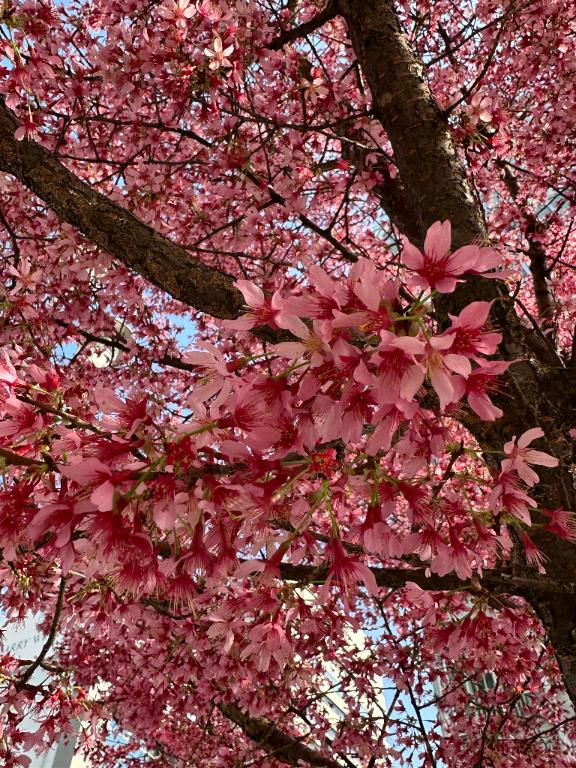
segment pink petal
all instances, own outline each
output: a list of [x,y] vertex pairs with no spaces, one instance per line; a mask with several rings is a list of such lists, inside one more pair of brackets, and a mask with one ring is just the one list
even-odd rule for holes
[[468,403],[474,412],[481,418],[486,421],[493,421],[499,418],[503,415],[503,411],[494,405],[486,394],[481,394],[470,392],[468,396]]
[[363,303],[368,309],[375,312],[379,309],[381,297],[376,285],[367,283],[363,281],[356,283],[353,290],[355,294]]
[[377,597],[379,590],[374,573],[363,563],[355,563],[356,570],[361,577],[365,584],[370,594]]
[[402,262],[408,269],[416,271],[422,268],[424,264],[424,258],[421,252],[405,238],[403,239]]
[[306,339],[310,337],[310,331],[303,321],[299,318],[293,315],[286,313],[282,313],[276,317],[276,324],[280,327],[288,330],[296,336],[302,339]]
[[399,337],[392,341],[391,345],[404,351],[415,355],[424,353],[425,346],[423,342],[413,337],[403,336],[405,337]]
[[490,248],[481,248],[474,269],[475,272],[482,272],[490,269],[494,269],[500,266],[502,260],[500,254],[496,251]]
[[173,527],[176,519],[176,510],[175,506],[170,499],[164,499],[154,505],[153,510],[153,517],[154,521],[159,528],[163,530],[168,530]]
[[332,297],[336,287],[335,283],[323,269],[316,265],[312,265],[308,271],[311,283],[323,296]]
[[557,458],[550,455],[546,453],[536,450],[528,450],[526,453],[526,460],[533,464],[537,464],[542,466],[553,467],[557,467],[559,462]]
[[111,482],[106,481],[92,492],[90,500],[100,511],[105,512],[113,510],[113,499],[115,487]]
[[445,334],[447,335],[432,337],[429,342],[430,346],[435,350],[444,350],[449,348],[453,344],[454,338],[452,334]]
[[16,420],[7,420],[0,423],[0,437],[8,437],[20,431],[20,428]]
[[235,282],[237,287],[243,295],[248,305],[253,308],[259,308],[265,303],[265,299],[263,291],[251,281],[242,279],[240,279]]
[[[530,468],[527,464],[519,462],[513,462],[512,466],[516,471],[519,477],[529,486],[533,486],[539,481],[539,477],[535,471]],[[501,466],[504,468],[504,461]]]
[[467,378],[472,372],[470,361],[466,358],[460,355],[452,354],[448,354],[443,357],[444,363],[449,369]]
[[393,432],[392,432],[390,419],[386,419],[379,424],[378,425],[366,444],[365,450],[369,455],[374,454],[381,450],[388,451],[391,445]]
[[544,436],[544,433],[542,429],[538,427],[527,430],[524,434],[520,436],[517,444],[519,448],[523,448],[527,446],[532,441]]
[[488,317],[493,301],[488,302],[480,301],[471,303],[463,309],[457,317],[451,315],[451,319],[458,321],[459,327],[474,328],[479,328],[484,325]]
[[453,400],[454,392],[449,376],[444,371],[439,368],[435,368],[430,377],[431,383],[439,398],[441,409],[444,410],[446,406]]
[[373,375],[371,374],[364,361],[360,360],[354,371],[353,375],[353,379],[359,383],[369,386],[372,386],[374,379]]
[[402,378],[400,386],[400,396],[407,400],[411,400],[415,395],[423,384],[425,376],[425,372],[423,367],[419,365],[413,365],[405,372]]
[[450,221],[441,222],[437,221],[428,229],[425,240],[424,247],[425,253],[430,256],[435,260],[439,260],[449,251],[451,243],[451,226]]
[[467,271],[476,267],[480,253],[480,248],[475,245],[468,245],[459,249],[450,256],[449,263],[449,268],[452,273],[460,275]]
[[67,574],[71,568],[74,562],[75,556],[75,552],[73,544],[71,542],[66,545],[60,549],[59,554],[63,576]]
[[258,322],[254,315],[252,313],[248,313],[235,320],[227,320],[223,321],[224,328],[235,330],[249,330],[256,326]]
[[89,458],[83,460],[76,464],[70,465],[59,465],[59,470],[62,475],[80,484],[87,484],[110,477],[110,471],[108,467],[96,458]]
[[305,354],[307,350],[305,345],[298,342],[285,342],[271,346],[275,353],[282,357],[284,357],[292,360],[297,359]]
[[445,277],[435,282],[434,289],[440,293],[450,293],[454,291],[459,281],[453,278],[449,277]]
[[238,579],[243,579],[254,573],[260,573],[264,571],[266,567],[266,563],[259,560],[245,560],[239,565],[234,574],[234,577]]

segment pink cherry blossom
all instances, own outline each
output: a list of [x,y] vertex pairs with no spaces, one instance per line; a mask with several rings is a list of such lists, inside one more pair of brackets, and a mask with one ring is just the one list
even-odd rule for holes
[[315,105],[318,101],[324,98],[329,92],[329,91],[321,77],[315,77],[312,81],[304,80],[302,86],[305,93],[310,102]]
[[300,342],[285,342],[274,345],[273,350],[280,356],[295,360],[304,356],[309,357],[312,365],[321,365],[324,359],[331,356],[329,348],[322,339],[319,325],[316,322],[311,330],[298,318],[284,314],[281,318],[277,318],[277,324],[288,330],[301,340]]
[[112,471],[104,464],[96,458],[89,458],[75,464],[60,467],[61,473],[78,484],[94,488],[90,495],[90,500],[95,507],[104,512],[113,510],[116,489],[122,486],[126,487],[126,482],[132,478],[134,473],[130,470]]
[[449,221],[436,222],[429,228],[425,239],[423,253],[405,238],[403,242],[402,263],[418,276],[415,280],[416,284],[425,289],[429,288],[442,293],[449,293],[455,290],[458,281],[456,278],[466,273],[478,274],[499,266],[501,259],[492,249],[473,245],[465,246],[452,253],[450,252],[451,236],[451,226]]
[[504,453],[507,458],[502,463],[502,471],[515,471],[528,486],[534,486],[538,481],[538,476],[529,465],[534,464],[549,467],[557,467],[558,459],[544,452],[527,448],[531,442],[544,436],[542,428],[533,428],[528,430],[516,441],[516,436],[504,444]]
[[33,406],[20,400],[11,395],[0,406],[0,413],[4,418],[0,423],[0,437],[21,436],[33,433],[42,428],[44,424],[44,418]]
[[359,581],[363,582],[370,593],[374,595],[378,594],[378,587],[374,575],[365,564],[346,554],[341,542],[337,539],[332,539],[328,550],[330,557],[330,567],[320,594],[320,599],[325,599],[330,585],[334,581],[340,585],[346,602],[350,599],[351,587]]
[[406,371],[401,381],[400,396],[408,400],[414,397],[424,382],[425,376],[429,377],[431,383],[439,398],[442,411],[454,400],[454,389],[452,383],[452,373],[458,373],[466,378],[471,372],[470,362],[465,356],[451,353],[452,339],[447,336],[442,337],[433,337],[425,342],[409,337],[398,338],[397,344],[405,349],[415,352],[418,362]]
[[273,660],[282,670],[292,654],[293,650],[284,630],[277,620],[257,625],[248,632],[249,644],[242,650],[241,655],[242,660],[253,655],[257,667],[260,671],[267,672]]
[[158,9],[159,15],[168,20],[172,21],[178,26],[185,26],[186,20],[192,18],[197,12],[196,8],[192,0],[165,0]]
[[233,66],[228,57],[234,52],[234,45],[232,44],[224,48],[223,43],[220,37],[216,36],[212,43],[212,48],[204,48],[204,54],[210,59],[209,68],[211,70],[216,70],[222,68],[228,68]]
[[499,376],[508,369],[510,363],[503,361],[482,361],[481,365],[473,369],[467,377],[456,376],[451,379],[455,397],[460,400],[465,397],[471,409],[481,418],[486,421],[492,421],[501,417],[503,413],[501,409],[493,404],[489,396],[491,390],[497,389]]
[[486,123],[490,123],[494,117],[491,110],[493,99],[478,93],[472,97],[468,111],[468,115],[471,123],[476,126],[479,121]]
[[551,520],[546,524],[545,529],[565,540],[573,541],[576,540],[576,518],[572,512],[560,508],[552,510],[542,510],[543,514]]
[[524,548],[527,562],[531,567],[536,569],[540,573],[545,573],[545,569],[544,564],[546,560],[545,554],[540,550],[538,548],[530,538],[526,532],[521,532],[521,538]]
[[[571,489],[576,301],[576,228],[572,225],[575,157],[576,73],[574,9],[568,0],[541,2],[326,3],[319,0],[78,0],[67,2],[22,1],[1,6],[0,155],[0,616],[0,766],[24,766],[81,725],[78,745],[94,768],[155,763],[175,768],[307,765],[574,768],[576,686],[566,641],[572,630],[574,513],[559,497]],[[22,624],[36,634],[37,649],[17,643]],[[378,5],[382,24],[365,23]]]
[[280,295],[277,291],[270,297],[266,296],[261,288],[250,281],[244,280],[238,280],[236,284],[243,295],[250,310],[242,315],[238,320],[230,321],[226,321],[225,325],[227,328],[239,330],[246,330],[263,325],[276,325],[276,320],[279,316],[283,308],[283,303]]
[[468,356],[479,355],[493,355],[502,339],[502,334],[486,331],[485,327],[492,302],[471,302],[457,317],[450,314],[451,325],[446,334],[454,336],[452,347],[453,352]]
[[506,513],[519,520],[527,525],[531,525],[531,521],[530,508],[535,507],[535,501],[530,497],[521,489],[517,475],[514,471],[502,471],[499,476],[497,483],[491,491],[488,500],[488,508],[496,514]]
[[2,352],[3,362],[0,362],[0,385],[4,388],[6,392],[22,383],[6,351]]

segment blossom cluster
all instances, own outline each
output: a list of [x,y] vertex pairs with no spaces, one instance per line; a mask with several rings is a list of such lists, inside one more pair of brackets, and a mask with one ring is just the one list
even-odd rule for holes
[[[17,1],[0,10],[3,100],[17,116],[16,140],[40,143],[71,172],[204,263],[237,278],[248,310],[228,328],[158,290],[98,248],[11,176],[0,174],[1,279],[0,466],[1,612],[17,623],[29,612],[56,616],[60,574],[65,573],[66,595],[59,618],[60,660],[48,659],[42,687],[24,679],[31,660],[0,656],[0,763],[24,767],[24,748],[47,745],[77,715],[92,735],[112,713],[131,735],[128,743],[91,739],[91,758],[96,768],[153,759],[167,764],[279,768],[280,762],[247,739],[217,708],[224,701],[267,719],[344,763],[473,766],[481,763],[574,766],[562,740],[573,727],[559,702],[557,665],[535,618],[520,599],[489,592],[488,577],[510,565],[542,584],[563,570],[538,550],[539,529],[571,541],[576,535],[573,513],[563,508],[534,511],[558,449],[558,421],[509,431],[501,411],[520,407],[502,394],[511,362],[501,359],[487,301],[464,306],[450,293],[469,276],[511,277],[511,298],[543,347],[557,346],[559,366],[570,360],[576,304],[572,216],[576,88],[573,7],[567,0],[502,5],[494,0],[394,4],[407,44],[425,64],[427,80],[453,140],[505,262],[484,242],[451,249],[449,223],[436,222],[419,248],[397,234],[420,230],[420,214],[402,203],[423,190],[408,188],[397,150],[376,118],[363,70],[340,14],[298,38],[293,31],[333,7],[313,0],[160,0],[146,4],[133,0]],[[542,324],[528,263],[537,244],[546,252],[550,309]],[[339,659],[338,686],[349,713],[336,729],[319,702]],[[413,701],[429,702],[432,682],[444,684],[437,723],[418,733]],[[483,452],[462,424],[504,438],[493,453]],[[112,681],[107,704],[97,708],[84,694],[96,679]],[[365,648],[350,649],[346,633],[361,625],[370,632]],[[389,568],[415,585],[395,592],[383,588]],[[494,670],[495,689],[468,694],[487,670]],[[398,222],[390,223],[381,206],[396,189]],[[30,707],[43,729],[28,734],[21,718]],[[376,696],[384,676],[394,697],[383,706]],[[194,325],[195,339],[183,342],[177,324]],[[437,324],[438,300],[453,313]],[[430,583],[448,585],[448,592],[431,592]],[[438,201],[449,191],[437,179]]]
[[[422,252],[406,242],[400,264],[422,290],[411,294],[390,274],[362,258],[337,281],[318,266],[310,267],[307,287],[296,292],[281,287],[269,295],[248,280],[237,281],[248,308],[238,320],[225,322],[229,334],[266,326],[278,339],[253,356],[231,355],[203,342],[185,358],[194,371],[184,422],[158,421],[150,404],[138,393],[124,399],[102,385],[67,402],[54,370],[21,364],[18,370],[6,354],[0,377],[2,393],[0,435],[4,459],[14,481],[4,489],[0,526],[4,550],[14,557],[18,545],[36,546],[59,557],[65,573],[77,562],[90,563],[89,570],[112,576],[120,588],[139,594],[167,593],[171,600],[190,602],[198,592],[198,580],[259,573],[265,584],[279,574],[282,563],[329,563],[326,585],[341,583],[347,596],[361,581],[373,593],[378,589],[369,563],[415,555],[441,576],[455,571],[462,580],[481,570],[509,545],[501,522],[529,526],[533,501],[524,490],[538,481],[532,465],[556,466],[556,458],[527,446],[544,433],[536,428],[504,446],[500,474],[492,481],[471,438],[456,427],[451,416],[465,406],[486,422],[502,416],[489,394],[510,363],[493,359],[502,335],[489,329],[490,302],[474,302],[452,316],[445,330],[437,329],[431,313],[434,290],[451,291],[464,274],[499,265],[495,251],[470,245],[451,255],[449,222],[431,227]],[[554,512],[550,527],[568,539],[574,534],[567,513]],[[352,553],[348,544],[359,540],[364,554]],[[539,559],[529,547],[531,562]]]

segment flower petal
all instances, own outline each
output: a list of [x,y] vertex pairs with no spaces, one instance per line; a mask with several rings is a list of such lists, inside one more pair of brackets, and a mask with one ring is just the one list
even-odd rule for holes
[[448,220],[443,222],[437,221],[428,229],[425,240],[424,247],[425,253],[433,259],[438,260],[445,256],[450,249],[451,241],[451,224]]

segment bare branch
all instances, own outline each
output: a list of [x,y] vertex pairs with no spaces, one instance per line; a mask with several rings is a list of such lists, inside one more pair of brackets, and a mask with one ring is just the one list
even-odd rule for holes
[[218,318],[235,318],[240,314],[244,303],[242,295],[234,286],[231,277],[192,258],[187,251],[159,234],[127,210],[117,205],[74,175],[51,153],[35,142],[27,140],[17,141],[13,136],[19,124],[13,113],[0,100],[0,169],[13,175],[31,191],[47,203],[57,215],[75,227],[94,243],[159,287],[175,298]]
[[[542,325],[543,334],[553,354],[557,357],[555,343],[556,330],[554,319],[555,310],[554,303],[554,298],[551,292],[548,280],[552,267],[547,267],[547,254],[537,235],[542,226],[534,213],[522,209],[522,215],[526,223],[525,234],[528,244],[527,254],[530,260],[530,268],[538,312]],[[509,165],[506,161],[498,159],[494,163],[504,170],[504,182],[513,200],[517,199],[519,192],[519,184]]]
[[270,42],[266,47],[271,50],[279,50],[287,44],[314,32],[337,15],[337,4],[336,0],[329,0],[324,9],[311,19],[298,26],[284,32],[279,36]]
[[282,762],[294,766],[306,764],[315,768],[342,768],[340,763],[306,746],[302,740],[286,733],[269,720],[259,717],[251,717],[233,704],[219,703],[218,708],[222,714],[242,729],[245,734],[273,757]]
[[[404,587],[407,582],[414,582],[423,589],[430,591],[461,591],[480,592],[484,590],[491,593],[525,596],[536,594],[552,596],[561,594],[568,595],[576,595],[576,583],[566,583],[545,577],[531,578],[514,576],[498,570],[488,570],[483,572],[482,578],[475,582],[460,580],[456,574],[441,576],[428,573],[426,568],[388,568],[372,567],[371,570],[375,577],[377,585],[394,589]],[[316,567],[311,565],[293,565],[289,563],[281,563],[279,567],[281,577],[290,581],[321,584],[326,580],[329,569],[325,566]]]
[[9,466],[42,466],[43,462],[39,461],[39,460],[24,456],[5,448],[0,447],[0,459],[4,460],[5,464]]
[[526,227],[525,232],[528,243],[528,254],[530,261],[530,266],[537,308],[544,332],[553,344],[556,336],[556,331],[554,319],[555,312],[554,299],[550,289],[548,280],[549,272],[546,263],[547,257],[546,250],[538,238],[539,223],[533,214],[525,214]]
[[458,106],[462,103],[467,100],[481,82],[487,73],[492,63],[500,40],[506,26],[506,21],[514,6],[512,4],[509,11],[502,17],[501,23],[492,45],[491,49],[485,58],[484,64],[476,77],[470,85],[462,88],[462,97],[452,104],[449,108],[444,111],[445,116],[449,114]]
[[18,266],[20,259],[20,251],[19,247],[17,234],[8,221],[2,208],[0,206],[0,222],[8,233],[11,242],[14,259],[14,266]]

